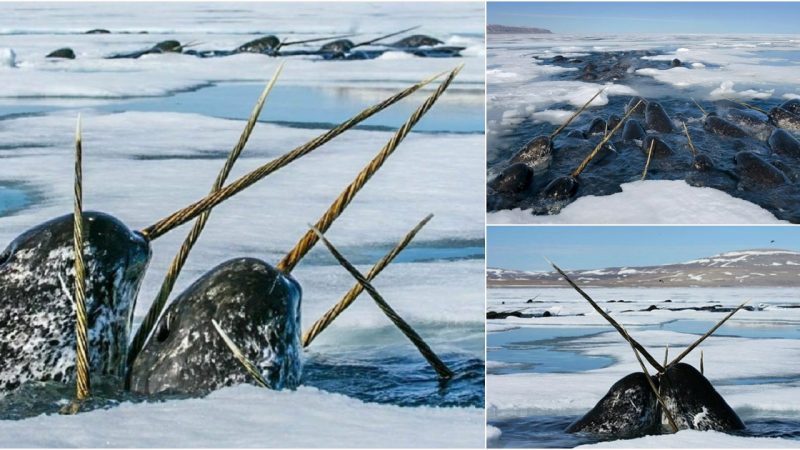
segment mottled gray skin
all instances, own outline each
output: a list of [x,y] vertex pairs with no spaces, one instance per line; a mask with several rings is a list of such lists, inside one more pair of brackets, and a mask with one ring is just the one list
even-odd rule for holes
[[800,158],[800,141],[783,129],[778,128],[773,131],[768,139],[768,143],[773,152],[777,154],[794,158]]
[[201,277],[169,305],[158,322],[149,340],[133,363],[131,375],[131,390],[151,395],[160,392],[202,395],[225,386],[241,383],[256,383],[236,359],[213,326],[211,320],[215,319],[249,360],[257,366],[272,389],[295,388],[299,383],[302,371],[300,331],[301,287],[295,280],[260,260],[252,258],[238,258],[224,262]]
[[753,110],[730,109],[727,113],[727,120],[741,128],[752,133],[753,136],[759,139],[766,139],[773,127],[769,122],[769,118],[766,114]]
[[[705,377],[691,365],[679,363],[668,368],[665,373],[660,376],[660,386],[662,398],[679,429],[686,429],[724,431],[740,430],[745,428],[744,423]],[[666,415],[662,414],[662,423],[667,426]]]
[[553,200],[566,200],[574,196],[577,192],[579,185],[577,179],[571,176],[563,176],[553,180],[544,188],[543,193],[544,196]]
[[136,59],[148,54],[175,53],[179,53],[183,51],[183,48],[179,41],[175,40],[166,40],[158,43],[150,48],[127,53],[116,54],[106,57],[108,59]]
[[567,132],[566,136],[570,138],[581,139],[586,139],[587,137],[586,133],[582,130],[577,129],[573,129],[568,132]]
[[526,165],[521,163],[516,163],[503,170],[502,173],[489,182],[489,186],[497,192],[506,193],[518,193],[523,191],[529,187],[533,179],[534,173],[532,169]]
[[703,128],[707,131],[717,135],[740,138],[748,136],[747,133],[736,125],[718,116],[707,116],[704,122]]
[[280,39],[273,35],[270,35],[250,41],[236,48],[233,52],[240,53],[264,53],[271,54],[280,44]]
[[648,136],[643,142],[641,148],[645,155],[649,154],[650,150],[651,143],[654,142],[652,153],[652,158],[663,158],[671,156],[674,153],[670,146],[658,137],[656,136]]
[[[71,214],[48,221],[27,231],[14,240],[0,255],[0,391],[13,389],[28,381],[73,381],[75,372],[75,312],[72,298],[74,287],[73,218]],[[86,303],[88,326],[90,369],[93,374],[121,375],[125,361],[135,300],[151,254],[148,242],[139,234],[130,230],[121,222],[110,215],[94,212],[84,212],[86,282]]]
[[800,131],[800,115],[794,114],[780,107],[770,109],[769,114],[770,120],[775,126],[792,131]]
[[76,57],[74,52],[71,48],[65,47],[66,48],[61,48],[53,51],[45,56],[48,58],[73,59]]
[[618,115],[614,114],[613,114],[609,116],[607,123],[608,129],[609,131],[613,129],[620,123],[622,119]]
[[714,164],[712,159],[708,156],[704,154],[697,154],[693,159],[692,167],[696,170],[701,172],[705,172],[709,171],[714,168]]
[[[643,372],[636,372],[623,378],[613,385],[607,394],[583,417],[569,426],[566,431],[570,433],[580,432],[611,436],[615,438],[632,438],[652,434],[673,432],[668,419]],[[679,430],[690,429],[700,430],[731,431],[744,429],[745,425],[704,376],[694,368],[684,363],[679,363],[667,368],[666,372],[652,379],[676,425]]]
[[644,129],[637,120],[631,119],[626,121],[623,130],[622,137],[623,141],[629,141],[642,140],[646,137],[646,133]]
[[641,101],[641,102],[631,114],[633,116],[644,116],[648,102],[641,97],[633,97],[627,104],[625,107],[625,111],[626,115],[629,112]]
[[553,149],[553,144],[549,136],[542,135],[534,138],[527,143],[513,156],[509,162],[511,164],[518,163],[522,163],[533,169],[546,167],[551,161]]
[[605,121],[601,118],[595,118],[591,123],[587,130],[587,135],[600,134],[605,134],[607,125]]
[[660,428],[660,418],[658,402],[648,382],[645,373],[637,372],[626,376],[614,384],[605,396],[585,415],[566,429],[567,433],[575,433],[579,432],[613,436],[617,438],[631,438],[657,433]]
[[353,42],[347,39],[340,39],[325,44],[320,47],[320,52],[328,52],[341,53],[346,52],[352,49],[355,45]]
[[178,53],[182,51],[182,47],[179,41],[175,40],[166,40],[158,43],[152,47],[151,52],[156,53]]
[[735,154],[736,171],[742,184],[746,187],[750,188],[773,187],[780,186],[789,182],[785,174],[777,168],[753,152],[745,151]]
[[425,46],[433,46],[443,44],[443,42],[435,38],[425,35],[413,35],[402,39],[390,45],[393,47],[404,47],[417,48]]
[[800,115],[800,99],[790,99],[779,106],[783,109],[791,113],[796,115]]
[[649,129],[663,133],[667,133],[673,131],[674,128],[671,119],[661,105],[658,102],[650,101],[645,109],[645,119],[646,125]]

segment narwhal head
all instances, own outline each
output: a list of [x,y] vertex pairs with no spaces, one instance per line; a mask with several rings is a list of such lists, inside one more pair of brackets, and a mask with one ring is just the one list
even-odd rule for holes
[[[75,310],[73,302],[74,280],[73,217],[70,213],[43,223],[18,236],[0,255],[0,390],[11,389],[28,380],[46,380],[66,381],[74,378],[75,360]],[[132,231],[116,218],[104,213],[84,212],[84,256],[86,268],[86,306],[87,310],[90,366],[91,372],[114,375],[120,374],[124,363],[135,300],[151,254],[149,243],[139,233]]]
[[249,360],[257,366],[269,387],[274,389],[293,388],[299,384],[302,371],[300,331],[301,287],[295,280],[262,261],[254,258],[237,258],[225,262],[212,269],[196,281],[172,302],[161,317],[147,343],[134,361],[131,374],[131,390],[148,394],[166,392],[201,395],[227,385],[254,381],[234,356],[212,324],[213,318]]

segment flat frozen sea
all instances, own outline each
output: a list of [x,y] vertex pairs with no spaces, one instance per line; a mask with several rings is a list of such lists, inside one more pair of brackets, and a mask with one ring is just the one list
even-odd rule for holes
[[[84,208],[110,213],[137,230],[206,195],[229,150],[235,144],[259,92],[282,60],[286,66],[243,153],[228,180],[232,180],[311,139],[360,110],[417,81],[465,63],[462,74],[329,230],[328,237],[364,272],[429,212],[436,215],[410,246],[374,283],[386,299],[460,375],[443,387],[422,358],[366,295],[360,298],[305,351],[306,369],[303,385],[297,391],[270,391],[247,385],[226,388],[199,399],[124,404],[71,417],[48,415],[0,422],[0,446],[155,446],[248,447],[279,446],[374,447],[378,446],[477,447],[484,446],[483,379],[484,263],[483,6],[479,4],[343,4],[335,6],[297,3],[47,4],[0,4],[0,51],[0,60],[0,240],[8,242],[29,227],[71,211],[73,137],[77,114],[83,115]],[[285,254],[428,94],[431,87],[406,99],[216,208],[174,289],[177,294],[213,266],[233,257],[252,256],[274,263]],[[175,54],[149,55],[136,60],[106,60],[103,55],[146,48],[166,38],[195,43],[194,48],[229,49],[268,33],[296,40],[356,32],[366,39],[419,24],[418,31],[465,48],[461,58],[421,58],[393,52],[369,61],[323,61],[310,57],[274,58],[253,54],[207,59]],[[343,295],[355,282],[322,248],[315,248],[293,273],[303,287],[302,323],[306,328]],[[185,225],[153,243],[153,256],[136,306],[135,325],[144,317],[169,263],[188,229]],[[67,45],[76,51],[76,60],[47,60],[45,54]],[[108,28],[113,34],[83,35],[92,28]]]

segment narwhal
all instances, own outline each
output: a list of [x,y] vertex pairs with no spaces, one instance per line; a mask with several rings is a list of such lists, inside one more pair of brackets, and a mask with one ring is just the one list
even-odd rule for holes
[[[605,319],[617,330],[630,345],[642,370],[628,375],[619,380],[591,410],[565,430],[570,433],[588,433],[618,438],[631,438],[654,434],[674,432],[685,429],[724,431],[744,430],[744,423],[700,371],[681,361],[694,349],[744,306],[746,302],[734,309],[706,333],[690,345],[669,363],[660,363],[618,323],[607,313],[560,268],[551,263],[555,270]],[[651,376],[641,356],[658,372]]]
[[[302,372],[300,326],[301,287],[290,272],[319,239],[315,232],[307,232],[287,255],[274,267],[268,263],[254,258],[237,258],[221,264],[202,277],[171,303],[159,320],[152,334],[139,353],[135,344],[131,356],[130,389],[144,393],[174,392],[186,394],[202,394],[226,385],[244,382],[258,382],[272,389],[293,388],[299,384]],[[382,165],[412,128],[432,106],[457,74],[457,69],[448,76],[347,187],[320,218],[315,229],[327,229],[370,178]],[[148,333],[147,327],[142,327],[133,342],[143,339]],[[229,351],[231,341],[237,344],[236,352]],[[220,329],[228,332],[230,341],[223,338]],[[243,368],[241,358],[250,362]],[[152,317],[158,316],[157,309],[153,309]],[[256,368],[255,376],[247,367]]]
[[[272,173],[316,149],[371,116],[415,92],[444,74],[440,74],[409,87],[368,108],[321,135],[226,185],[215,190],[209,195],[142,230],[134,231],[112,216],[97,212],[81,213],[82,233],[68,233],[76,223],[70,215],[45,222],[20,235],[0,256],[0,391],[13,389],[28,381],[73,382],[76,374],[76,343],[80,334],[76,329],[74,304],[82,303],[69,294],[71,282],[79,272],[72,266],[78,255],[86,260],[84,276],[86,315],[83,330],[87,338],[89,369],[93,374],[117,376],[129,371],[130,352],[128,348],[133,311],[139,287],[150,257],[150,243],[178,226],[208,213],[210,209]],[[210,275],[194,284],[217,288],[215,274],[224,273],[242,274],[242,280],[255,273],[265,274],[271,288],[257,293],[258,298],[265,298],[268,304],[261,309],[263,314],[249,317],[256,326],[264,324],[265,317],[275,312],[273,300],[284,301],[280,322],[286,324],[300,319],[291,312],[299,306],[300,288],[287,274],[278,274],[261,264],[238,261],[213,270]],[[238,156],[245,144],[280,69],[261,95],[238,144],[231,153]],[[287,334],[284,342],[270,342],[259,350],[266,354],[283,345],[291,352],[297,340]],[[446,83],[437,90],[437,99],[460,69],[449,74]],[[70,248],[79,235],[83,236],[82,252]],[[436,100],[429,98],[424,105],[426,112]],[[404,137],[413,124],[402,127]],[[81,140],[78,132],[75,147],[80,148]],[[205,298],[219,299],[206,291]],[[282,379],[292,380],[288,370]],[[423,115],[414,115],[414,123]],[[293,337],[299,331],[289,331]],[[275,336],[268,332],[267,340]]]

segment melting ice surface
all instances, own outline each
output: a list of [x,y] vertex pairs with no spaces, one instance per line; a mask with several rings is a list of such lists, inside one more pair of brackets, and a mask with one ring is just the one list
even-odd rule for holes
[[[489,37],[487,59],[488,104],[487,109],[487,170],[490,180],[504,168],[509,157],[533,136],[549,133],[605,85],[606,89],[571,126],[585,129],[593,116],[607,117],[611,112],[621,115],[621,104],[634,94],[658,100],[665,105],[673,119],[685,120],[697,139],[697,110],[690,98],[706,103],[729,98],[769,107],[800,95],[800,81],[796,76],[800,38],[796,35],[743,36],[724,35],[603,35],[494,35]],[[778,218],[749,198],[743,200],[725,190],[691,186],[685,182],[664,183],[657,167],[645,182],[639,182],[645,158],[634,155],[627,165],[613,162],[607,166],[618,175],[631,167],[635,169],[613,184],[606,180],[607,189],[593,189],[597,194],[579,198],[556,215],[531,217],[531,206],[499,210],[488,215],[489,222],[504,223],[542,222],[571,223],[587,222],[596,223],[738,223],[745,216],[747,223],[776,223]],[[648,49],[656,54],[642,59],[663,66],[635,69],[622,81],[606,82],[577,80],[580,69],[551,63],[549,59],[558,55],[568,58],[583,58],[593,53]],[[613,177],[590,165],[583,183],[603,183],[602,177]],[[689,155],[683,144],[671,143],[677,154],[677,164]],[[581,150],[579,159],[567,163],[573,170],[589,150]],[[669,68],[669,61],[679,58],[684,67]]]
[[[104,55],[148,47],[161,40],[195,41],[200,48],[228,49],[269,33],[300,39],[355,32],[371,37],[416,25],[449,44],[467,47],[461,59],[410,58],[394,54],[371,61],[324,62],[307,57],[288,57],[283,73],[246,148],[231,175],[232,180],[320,134],[327,127],[413,83],[463,62],[466,66],[453,85],[329,231],[329,237],[363,273],[429,212],[436,215],[401,256],[373,282],[379,291],[459,375],[450,383],[442,386],[424,360],[366,295],[360,298],[308,347],[304,383],[297,391],[273,392],[249,386],[228,387],[201,399],[129,400],[70,418],[39,414],[59,406],[31,398],[28,411],[6,410],[6,417],[28,417],[21,420],[0,420],[0,446],[384,446],[388,435],[396,446],[483,447],[483,339],[483,159],[483,6],[478,4],[430,5],[339,5],[335,10],[314,4],[203,4],[39,5],[1,4],[2,46],[15,49],[15,67],[0,67],[0,240],[7,242],[29,227],[71,210],[73,135],[77,113],[83,116],[84,207],[110,213],[138,229],[205,195],[240,132],[260,90],[280,61],[260,54],[207,59],[181,55],[152,55],[135,60],[105,60]],[[216,264],[236,256],[252,256],[276,263],[292,246],[431,90],[426,89],[391,107],[360,128],[339,137],[215,209],[174,290],[178,293]],[[293,273],[303,287],[302,321],[305,329],[338,300],[355,282],[323,249],[315,248]],[[153,256],[134,314],[135,327],[142,320],[187,229],[183,227],[153,243]],[[44,55],[65,45],[74,48],[78,58],[68,61],[47,60]],[[115,32],[107,35],[83,35],[84,30],[103,27]],[[92,434],[66,433],[77,423]]]
[[[655,436],[625,441],[614,441],[613,446],[650,447],[797,447],[800,434],[797,403],[800,396],[800,365],[795,356],[800,349],[800,316],[797,312],[800,301],[794,288],[599,288],[585,287],[586,291],[659,360],[668,344],[672,358],[722,318],[724,313],[686,309],[679,311],[667,310],[715,305],[734,307],[748,298],[755,311],[740,311],[703,344],[705,374],[747,425],[747,430],[734,435],[712,432],[682,431],[675,435]],[[596,437],[563,433],[564,429],[592,408],[613,383],[629,373],[641,370],[628,345],[573,289],[521,287],[517,288],[489,288],[487,308],[491,311],[523,311],[540,316],[547,310],[549,317],[515,318],[488,321],[487,392],[489,447],[573,447],[581,445],[603,445]],[[684,361],[698,367],[700,354],[697,349]],[[644,312],[650,305],[656,305],[661,309]]]

